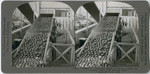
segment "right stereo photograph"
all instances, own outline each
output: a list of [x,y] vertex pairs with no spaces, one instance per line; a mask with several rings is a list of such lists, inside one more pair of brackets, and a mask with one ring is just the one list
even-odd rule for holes
[[93,2],[87,3],[80,7],[77,11],[75,15],[76,16],[75,27],[75,39],[76,47],[75,45],[76,53],[76,57],[75,66],[78,67],[129,67],[138,66],[138,46],[139,42],[138,35],[139,26],[138,21],[138,16],[135,9],[131,6],[128,4],[122,2],[118,2],[102,1],[101,2],[97,1],[95,2]]

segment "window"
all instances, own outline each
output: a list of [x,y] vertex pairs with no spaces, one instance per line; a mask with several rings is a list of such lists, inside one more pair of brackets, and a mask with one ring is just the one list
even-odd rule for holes
[[135,11],[131,9],[122,9],[122,16],[134,16],[135,14],[134,13]]
[[55,17],[67,17],[68,10],[55,10]]

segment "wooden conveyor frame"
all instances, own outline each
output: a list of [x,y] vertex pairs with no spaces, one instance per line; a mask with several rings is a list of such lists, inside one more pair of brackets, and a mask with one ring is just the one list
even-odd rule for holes
[[[83,46],[76,50],[77,56],[78,57],[79,57],[83,50],[83,49],[88,41],[90,36],[91,36],[93,31],[92,31],[88,37],[86,41]],[[102,19],[106,16],[111,16],[109,15],[114,16],[119,16],[119,13],[106,13],[104,17]],[[118,21],[117,24],[115,32],[113,34],[111,44],[110,49],[111,49],[113,44],[112,43],[116,34],[116,31],[118,27]],[[119,18],[118,19],[119,21]],[[79,53],[78,54],[78,52],[79,52]]]
[[[73,66],[75,61],[75,43],[73,38],[71,34],[67,28],[65,28],[67,32],[67,34],[68,34],[71,41],[71,43],[69,44],[58,43],[54,43],[50,42],[51,47],[57,52],[58,52],[59,56],[53,61],[50,63],[52,64],[56,62],[56,60],[57,62],[59,58],[60,60],[61,56],[67,63],[68,64]],[[57,47],[55,46],[67,46],[67,48],[61,53]],[[66,54],[68,52],[69,52],[69,50],[71,50],[70,54],[71,52],[70,60],[67,60],[65,56],[63,55]],[[49,52],[51,50],[50,48]]]
[[46,58],[46,52],[48,48],[49,43],[49,39],[51,34],[53,23],[53,14],[40,14],[40,15],[36,20],[33,24],[33,26],[28,30],[20,44],[12,53],[12,57],[16,57],[17,53],[18,53],[19,49],[23,43],[26,37],[31,33],[28,31],[32,29],[35,24],[36,26],[35,22],[36,23],[37,20],[38,22],[38,18],[39,19],[42,17],[52,17],[51,23],[50,27],[51,25],[50,29],[50,33],[49,31],[46,44],[45,50],[44,57],[43,57],[45,62]]
[[[134,64],[132,65],[137,65],[138,63],[138,59],[139,55],[138,57],[139,51],[139,41],[138,36],[135,31],[133,27],[131,27],[132,30],[136,40],[136,43],[132,43],[118,42],[113,39],[111,43],[112,45],[110,49],[109,55],[109,59],[111,63],[111,65],[115,65],[125,58],[126,57]],[[114,45],[119,48],[124,55],[123,54],[119,60],[116,60],[116,49],[112,49],[112,46]],[[132,46],[132,48],[130,48],[126,53],[125,50],[120,46],[120,45],[124,46],[122,45]],[[135,55],[135,60],[134,60],[129,56],[129,52],[130,53],[135,50],[136,50]],[[120,21],[118,18],[118,22]],[[114,37],[116,34],[115,32]],[[117,27],[116,31],[118,29]],[[117,24],[119,25],[120,23]],[[119,17],[120,19],[120,16]]]

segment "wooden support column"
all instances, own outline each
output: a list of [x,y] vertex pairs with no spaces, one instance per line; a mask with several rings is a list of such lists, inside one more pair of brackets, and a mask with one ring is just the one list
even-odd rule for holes
[[26,3],[18,7],[18,8],[21,12],[28,20],[32,25],[34,21],[34,17],[35,15],[30,5],[28,4],[30,3]]
[[89,2],[91,3],[84,4],[83,6],[89,13],[97,22],[99,22],[99,18],[100,12],[98,8],[94,2]]

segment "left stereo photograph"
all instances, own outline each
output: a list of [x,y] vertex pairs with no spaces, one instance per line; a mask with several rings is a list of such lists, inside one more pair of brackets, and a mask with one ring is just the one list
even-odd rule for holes
[[12,57],[12,67],[22,68],[23,67],[61,67],[67,67],[71,66],[75,58],[75,54],[71,54],[75,51],[74,45],[75,47],[74,36],[74,12],[71,7],[64,3],[60,2],[30,2],[21,5],[14,10],[12,18],[13,22],[12,23],[12,52],[13,50]]

